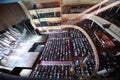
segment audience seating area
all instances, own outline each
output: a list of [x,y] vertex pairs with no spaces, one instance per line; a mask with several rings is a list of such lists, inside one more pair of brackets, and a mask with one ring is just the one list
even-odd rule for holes
[[[39,52],[41,53],[35,66],[30,76],[32,78],[49,79],[57,79],[72,80],[70,79],[80,80],[84,77],[86,78],[91,76],[93,74],[96,67],[97,60],[95,60],[95,56],[93,52],[93,50],[88,40],[84,34],[80,31],[75,29],[69,28],[61,30],[53,30],[49,32],[47,41],[48,42],[44,41],[45,45],[39,43],[39,41],[38,37],[34,37],[35,40],[28,41],[33,43],[29,49],[28,51],[33,52]],[[120,48],[120,43],[116,40],[109,34],[104,30],[96,23],[90,20],[87,19],[83,21],[78,23],[77,25],[85,30],[91,38],[95,45],[98,51],[99,55],[100,62],[99,71],[106,69],[108,74],[109,73],[112,72],[108,70],[113,69],[115,69],[113,70],[119,69],[120,65],[119,60],[119,51],[120,53],[119,46]],[[14,49],[22,42],[23,43],[26,38],[25,36],[29,33],[25,27],[22,31],[15,27],[16,28],[9,28],[4,32],[1,34],[0,39],[1,37],[0,47],[1,51],[0,56],[1,54],[0,60],[4,59],[4,55],[6,56]],[[115,45],[115,47],[106,49],[104,49],[97,39],[95,35],[95,32],[101,32],[107,35]],[[70,72],[71,68],[74,68],[74,74],[73,74]],[[42,62],[46,62],[46,64],[42,64]],[[61,64],[56,64],[56,63],[60,63]]]
[[63,11],[63,14],[73,14],[80,13],[91,7],[93,5],[89,5],[85,4],[86,5],[70,5],[64,6],[65,11],[64,9]]
[[31,77],[37,77],[44,80],[44,79],[48,80],[46,79],[55,79],[58,80],[56,79],[67,80],[71,80],[72,79],[70,74],[69,73],[70,66],[68,65],[40,65],[38,64],[32,74]]
[[69,61],[70,59],[70,52],[71,54],[70,49],[70,40],[68,39],[51,39],[47,41],[46,46],[44,49],[43,53],[42,51],[42,56],[40,60],[45,61]]
[[41,60],[44,61],[69,61],[70,59],[70,52],[71,54],[70,47],[70,41],[68,31],[55,31],[51,32],[51,34],[49,34],[48,40],[44,49],[41,56]]
[[[0,80],[5,80],[3,79],[10,80],[120,80],[119,74],[120,72],[120,40],[119,42],[120,34],[120,6],[118,5],[112,7],[103,12],[99,13],[100,8],[109,5],[111,1],[99,5],[99,6],[84,14],[83,13],[88,9],[98,2],[92,3],[87,3],[82,2],[77,4],[78,0],[75,1],[75,3],[68,3],[67,0],[53,0],[47,1],[43,0],[43,2],[37,0],[37,2],[18,2],[21,7],[27,7],[22,9],[25,11],[26,16],[30,17],[31,16],[30,20],[22,21],[24,18],[21,11],[21,19],[22,22],[18,24],[13,26],[9,26],[5,23],[6,24],[1,24],[0,39]],[[94,13],[94,10],[98,12],[98,15],[97,13],[93,15],[92,12]],[[19,15],[15,20],[19,20]],[[7,18],[13,18],[8,15]],[[9,20],[5,21],[3,18],[4,22],[8,22]],[[4,31],[1,27],[5,27]],[[14,18],[13,20],[10,22],[14,22]],[[7,7],[4,8],[7,10]],[[18,14],[13,12],[11,13]]]
[[[80,80],[79,76],[75,76],[83,73],[88,76],[91,76],[93,73],[95,69],[95,61],[93,51],[90,44],[85,36],[81,31],[74,29],[64,29],[66,30],[61,30],[51,31],[49,34],[49,36],[43,51],[41,56],[40,58],[40,64],[39,62],[33,71],[31,75],[31,77],[39,77],[45,79],[59,79],[72,80],[70,79]],[[69,72],[72,66],[74,66],[75,70],[75,75],[73,75]],[[87,66],[86,67],[81,65],[80,63],[82,63]],[[41,62],[43,62],[46,61],[46,64],[41,64]],[[62,64],[57,64],[53,62],[59,62]],[[81,70],[82,69],[85,71],[81,72]],[[66,62],[69,61],[70,61],[70,63]],[[63,78],[63,74],[65,74],[64,76]],[[50,62],[51,64],[48,63]],[[62,71],[61,69],[62,67]],[[65,67],[67,68],[64,68]],[[81,77],[82,79],[82,76]]]
[[[99,70],[103,70],[106,69],[107,70],[112,68],[113,69],[119,69],[120,65],[119,61],[118,63],[119,58],[120,57],[116,55],[120,52],[120,50],[117,48],[120,47],[120,43],[104,30],[100,27],[98,27],[100,26],[93,21],[89,20],[85,20],[83,21],[78,23],[77,25],[85,30],[89,35],[93,41],[96,46],[97,49],[99,54],[100,61],[100,65]],[[95,35],[95,32],[101,32],[107,35],[107,38],[108,36],[115,45],[112,49],[110,48],[104,49],[104,47],[102,45],[97,39]],[[110,71],[107,71],[108,74]]]
[[[60,17],[60,12],[55,12],[57,13],[53,12],[49,12],[51,13],[41,13],[37,16],[40,18],[44,18],[55,17]],[[54,15],[55,14],[57,15]]]
[[118,6],[114,7],[113,7],[103,12],[98,14],[98,16],[99,16],[113,23],[119,27],[120,27],[120,7],[116,7]]
[[[89,76],[94,72],[95,68],[95,63],[96,65],[95,60],[94,56],[95,58],[95,56],[92,49],[90,44],[86,37],[85,38],[85,34],[84,36],[83,33],[77,30],[74,29],[70,31],[70,35],[72,39],[72,43],[74,56],[75,60],[74,65],[76,74],[79,75],[80,74],[86,74],[86,76]],[[84,72],[82,73],[81,70],[83,67]],[[79,63],[82,62],[83,64],[83,65]],[[86,64],[86,68],[85,66]]]

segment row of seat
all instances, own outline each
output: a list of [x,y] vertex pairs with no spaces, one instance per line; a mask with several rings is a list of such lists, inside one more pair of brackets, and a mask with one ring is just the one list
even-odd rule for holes
[[51,34],[49,34],[49,38],[51,39],[52,38],[63,38],[70,37],[68,31],[59,31],[55,32],[51,32]]
[[52,22],[47,24],[50,26],[56,26],[61,25],[61,22]]
[[85,36],[81,31],[75,30],[70,30],[70,37],[74,39],[75,38],[85,38]]
[[[64,31],[53,31],[53,33],[49,34],[48,41],[47,41],[44,49],[41,56],[40,60],[43,61],[71,61],[73,62],[75,73],[75,74],[80,75],[82,73],[81,69],[83,66],[78,65],[81,63],[79,62],[81,62],[86,65],[86,67],[84,66],[84,74],[88,76],[90,76],[93,72],[95,68],[95,64],[94,55],[91,47],[90,44],[87,39],[83,33],[75,29],[67,29]],[[34,77],[41,77],[47,79],[60,79],[71,80],[71,76],[72,77],[76,75],[70,76],[68,75],[70,75],[69,71],[71,67],[71,63],[70,66],[69,64],[67,69],[63,67],[66,65],[49,65],[38,64],[35,68],[31,76]],[[71,56],[72,53],[73,55],[72,57],[75,58],[75,59],[76,60],[72,61]],[[81,79],[77,77],[74,79],[78,80]],[[72,52],[73,50],[73,54]],[[65,75],[63,74],[65,73]],[[64,78],[63,76],[64,75]],[[82,80],[82,77],[81,78]]]
[[106,54],[104,53],[102,53],[101,58],[100,64],[102,64],[100,67],[101,70],[103,67],[108,69],[116,67],[118,67],[116,68],[120,67],[120,65],[119,63],[118,65],[119,61],[117,61],[117,57],[116,54],[111,51],[107,52]]
[[[83,65],[80,65],[80,61],[77,59],[76,61],[75,59],[74,66],[75,72],[77,75],[82,74],[86,74],[86,76],[88,76],[92,75],[93,71],[94,73],[95,65],[89,60],[87,60],[86,63],[87,66]],[[85,70],[83,71],[85,72],[81,72],[81,69]]]
[[32,74],[31,73],[31,77],[37,77],[42,79],[45,80],[51,79],[56,80],[71,80],[71,77],[69,72],[70,66],[68,65],[37,65]]
[[44,18],[56,17],[60,17],[60,12],[51,12],[47,13],[41,13],[37,15],[32,15],[32,17],[33,19]]
[[99,32],[104,33],[108,36],[110,36],[108,37],[112,40],[113,37],[109,35],[111,34],[109,34],[99,26],[99,25],[95,22],[87,19],[85,20],[84,21],[77,24],[79,26],[85,30],[94,42],[97,47],[102,47],[102,44],[97,41],[96,39],[95,32]]
[[[74,29],[70,31],[70,34],[73,39],[72,40],[72,45],[73,49],[74,57],[76,57],[75,62],[74,60],[75,71],[77,75],[82,74],[86,74],[88,76],[90,76],[93,72],[95,68],[95,56],[93,52],[93,49],[92,49],[90,44],[87,39],[83,33],[77,30]],[[84,72],[82,73],[81,70],[83,67]],[[86,64],[83,66],[81,64],[80,63]]]
[[[75,56],[79,56],[90,55],[93,55],[93,51],[90,45],[87,41],[82,41],[82,39],[76,39],[72,40],[74,54]],[[86,44],[86,42],[87,42],[87,43]]]
[[117,25],[118,25],[119,28],[120,24],[119,21],[120,23],[120,7],[116,6],[118,7],[113,7],[103,12],[98,14],[98,16],[99,16]]
[[[67,10],[65,10],[64,9],[63,14],[70,14],[74,13],[72,14],[79,13],[80,13],[91,7],[91,5],[76,5],[72,6],[69,6],[71,7]],[[67,9],[66,6],[65,9]]]
[[104,30],[97,24],[93,21],[89,20],[85,20],[83,21],[78,23],[77,25],[85,30],[89,35],[95,44],[97,48],[98,52],[99,50],[100,65],[99,70],[108,69],[112,68],[116,68],[116,66],[120,66],[117,60],[116,61],[116,56],[109,56],[112,55],[116,55],[119,51],[120,53],[120,50],[117,49],[118,46],[119,48],[120,43],[118,41],[117,44],[115,44],[116,46],[117,47],[114,47],[111,49],[104,50],[102,46],[101,47],[101,43],[99,43],[99,40],[98,42],[94,32],[101,32],[107,35],[113,42],[114,43],[117,43],[112,40],[114,40],[114,38]]
[[41,60],[44,61],[67,61],[71,60],[70,55],[71,51],[70,50],[70,40],[69,39],[65,39],[59,38],[60,39],[56,39],[48,40],[45,47],[43,53],[42,51],[42,55]]

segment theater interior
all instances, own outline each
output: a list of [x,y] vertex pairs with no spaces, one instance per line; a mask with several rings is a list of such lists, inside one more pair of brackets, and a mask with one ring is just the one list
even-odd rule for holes
[[120,75],[119,77],[120,71],[120,0],[1,0],[0,3],[0,80],[120,80]]

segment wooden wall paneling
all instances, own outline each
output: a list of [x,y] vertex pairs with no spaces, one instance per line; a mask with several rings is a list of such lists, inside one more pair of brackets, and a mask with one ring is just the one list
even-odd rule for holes
[[24,12],[18,3],[11,3],[7,4],[1,4],[0,7],[0,31],[6,28],[4,27],[6,26],[10,26],[8,27],[15,25],[19,23],[23,20],[26,20],[27,18]]

